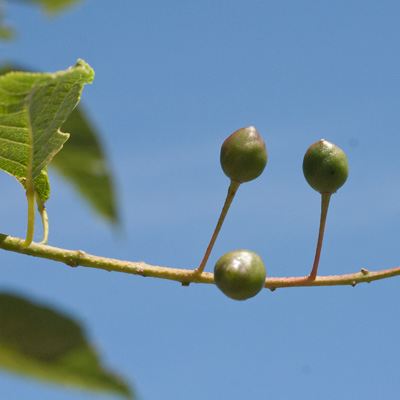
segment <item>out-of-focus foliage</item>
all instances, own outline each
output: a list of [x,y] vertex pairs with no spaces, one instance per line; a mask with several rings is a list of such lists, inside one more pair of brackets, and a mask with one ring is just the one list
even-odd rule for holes
[[[38,6],[48,15],[55,15],[60,13],[66,9],[70,7],[74,6],[83,1],[81,0],[7,0],[22,3],[26,3],[31,5]],[[3,16],[2,3],[0,3],[0,40],[9,40],[15,38],[15,31],[3,23]]]
[[23,3],[26,3],[38,6],[40,6],[46,13],[51,14],[55,14],[61,12],[65,9],[72,6],[76,5],[78,3],[82,2],[82,0],[13,0],[11,1],[15,1]]
[[114,392],[128,398],[133,397],[130,389],[126,383],[116,375],[103,367],[94,348],[88,341],[79,323],[68,317],[48,307],[33,303],[27,300],[8,293],[0,293],[0,367],[22,374],[59,384],[70,385],[90,390]]
[[78,191],[101,216],[114,223],[118,220],[112,176],[108,164],[97,135],[84,110],[79,106],[72,113],[66,122],[62,125],[61,130],[70,134],[69,138],[62,149],[53,160],[50,166],[55,168],[67,179],[71,182]]

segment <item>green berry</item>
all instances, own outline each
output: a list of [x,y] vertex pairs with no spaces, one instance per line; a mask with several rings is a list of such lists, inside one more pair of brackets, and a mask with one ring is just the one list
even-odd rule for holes
[[266,275],[266,270],[263,262],[259,255],[249,250],[238,250],[229,252],[222,256],[217,262],[214,269],[214,280],[216,285],[224,294],[233,299],[238,300],[245,300],[254,296],[259,293],[264,286]]
[[304,157],[303,164],[303,172],[307,181],[312,188],[321,193],[334,193],[344,184],[347,179],[349,171],[347,159],[344,151],[337,146],[323,139],[311,145],[308,149]]
[[250,181],[256,179],[263,171],[266,165],[268,156],[265,144],[255,127],[251,126],[237,130],[225,140],[221,148],[220,160],[223,171],[230,179],[241,183]]

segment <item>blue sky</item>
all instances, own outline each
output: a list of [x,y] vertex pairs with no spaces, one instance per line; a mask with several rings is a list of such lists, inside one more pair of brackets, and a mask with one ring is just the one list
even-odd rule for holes
[[[243,126],[254,125],[265,140],[270,159],[261,178],[240,187],[206,269],[210,272],[220,255],[242,247],[255,251],[264,259],[268,276],[298,276],[310,273],[318,231],[320,196],[307,185],[300,166],[307,147],[322,138],[339,145],[347,154],[350,170],[348,182],[331,199],[319,273],[326,275],[396,267],[399,262],[399,213],[400,77],[400,4],[395,1],[201,1],[150,1],[116,2],[88,0],[55,18],[47,18],[38,10],[23,4],[5,3],[5,20],[19,30],[17,41],[1,44],[1,58],[40,71],[63,70],[83,57],[97,72],[93,84],[84,88],[82,103],[100,132],[117,184],[123,235],[114,231],[91,212],[69,185],[50,172],[52,195],[47,205],[50,218],[50,244],[105,256],[180,268],[195,268],[199,264],[218,218],[229,183],[219,164],[220,145],[229,134]],[[398,278],[350,287],[282,289],[272,293],[266,290],[250,301],[238,302],[225,298],[213,285],[193,285],[184,289],[176,283],[81,268],[73,269],[58,263],[2,252],[1,287],[63,310],[81,321],[106,364],[118,370],[136,389],[141,399],[316,399],[398,399],[399,386],[397,373],[399,365]],[[0,387],[8,400],[32,399],[82,400],[99,398],[94,394],[66,390],[0,373]],[[26,199],[17,182],[4,173],[0,178],[3,190],[0,232],[21,237],[25,236]]]

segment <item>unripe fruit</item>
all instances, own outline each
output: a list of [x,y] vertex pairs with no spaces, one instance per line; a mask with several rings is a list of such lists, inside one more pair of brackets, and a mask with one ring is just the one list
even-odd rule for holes
[[263,262],[259,255],[249,250],[238,250],[229,252],[222,256],[217,262],[214,269],[214,280],[216,285],[224,294],[233,299],[238,300],[245,300],[254,296],[259,293],[264,286],[266,275],[266,270]]
[[220,160],[223,171],[230,179],[239,182],[247,182],[255,179],[262,173],[266,165],[268,156],[265,144],[255,127],[251,126],[237,130],[225,140],[221,148]]
[[312,188],[321,193],[334,193],[344,184],[347,179],[349,171],[347,159],[344,151],[337,146],[323,139],[311,145],[308,149],[304,157],[303,164],[303,172],[307,181]]

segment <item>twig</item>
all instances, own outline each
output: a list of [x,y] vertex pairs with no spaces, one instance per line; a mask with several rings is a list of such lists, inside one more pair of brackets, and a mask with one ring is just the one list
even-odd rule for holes
[[[25,240],[1,234],[0,235],[0,248],[9,251],[47,259],[64,263],[72,267],[81,266],[100,269],[111,271],[128,273],[145,277],[151,277],[165,279],[179,282],[186,286],[192,283],[197,283],[214,284],[214,278],[212,273],[203,272],[202,274],[195,273],[192,269],[181,269],[156,266],[149,265],[143,262],[131,262],[101,257],[88,254],[80,250],[70,250],[58,248],[33,242],[28,248],[21,247]],[[349,285],[354,286],[359,283],[366,282],[388,278],[395,276],[400,275],[400,267],[376,271],[370,271],[363,269],[359,272],[350,274],[330,276],[318,276],[313,280],[309,276],[299,277],[266,278],[265,287],[272,290],[285,287],[299,287]]]

